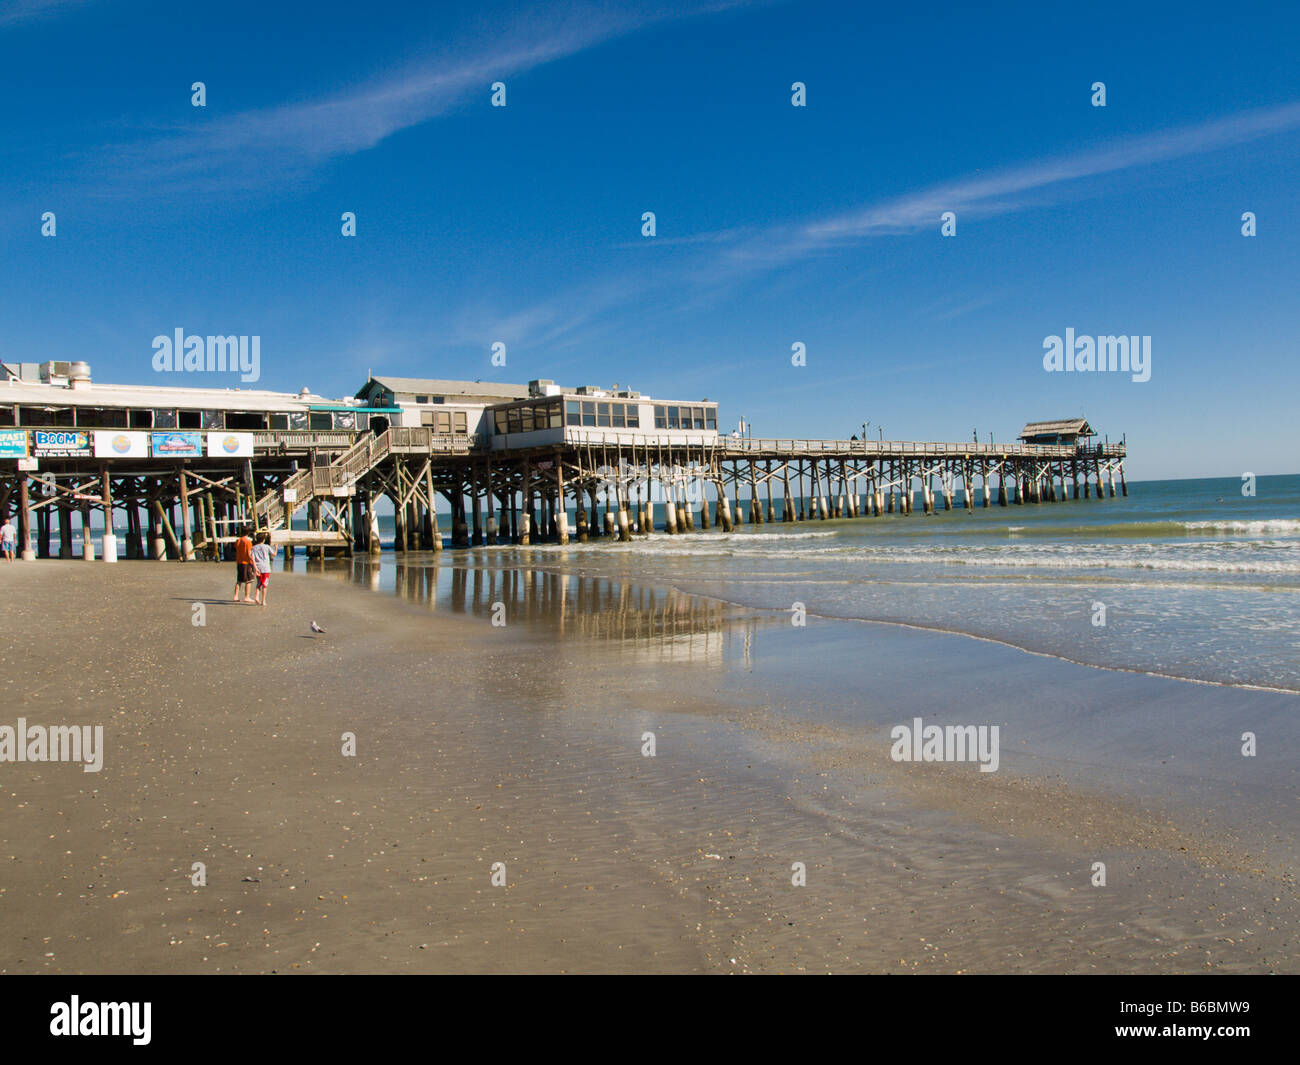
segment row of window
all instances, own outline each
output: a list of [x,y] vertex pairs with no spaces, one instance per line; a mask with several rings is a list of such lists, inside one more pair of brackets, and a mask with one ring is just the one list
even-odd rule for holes
[[567,425],[609,428],[639,428],[639,406],[634,403],[626,403],[615,401],[566,401],[565,421]]
[[[559,400],[510,408],[494,412],[496,434],[516,433],[569,426],[620,429],[640,429],[640,404],[613,400],[566,400],[562,410]],[[655,429],[717,430],[716,407],[659,404],[654,406]]]
[[421,416],[422,425],[433,428],[435,433],[445,435],[453,434],[463,435],[467,433],[467,413],[463,411],[422,411]]
[[683,405],[657,405],[655,407],[655,429],[674,429],[717,430],[717,418],[716,407],[689,406]]
[[563,424],[559,400],[545,403],[510,408],[494,412],[495,432],[499,434],[530,432],[540,429],[561,428]]

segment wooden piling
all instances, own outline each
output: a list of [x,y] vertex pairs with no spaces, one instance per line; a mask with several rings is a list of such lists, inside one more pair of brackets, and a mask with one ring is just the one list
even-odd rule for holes
[[179,546],[180,560],[185,561],[190,561],[194,559],[194,554],[189,495],[186,471],[183,467],[179,471],[179,485],[180,507],[183,530],[183,537]]

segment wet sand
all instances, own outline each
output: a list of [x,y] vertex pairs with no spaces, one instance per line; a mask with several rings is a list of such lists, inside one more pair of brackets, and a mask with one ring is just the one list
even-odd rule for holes
[[[558,601],[539,577],[517,572],[481,600],[506,602],[505,626],[491,625],[491,610],[447,610],[436,598],[367,592],[353,582],[276,571],[268,609],[229,604],[231,566],[51,561],[0,567],[2,723],[103,724],[106,749],[102,773],[56,763],[0,764],[0,972],[1295,972],[1300,914],[1288,865],[1197,812],[1024,764],[981,775],[973,767],[891,763],[877,727],[842,714],[816,715],[755,675],[736,648],[777,624],[745,611],[622,587]],[[882,721],[936,711],[915,706],[902,679],[865,691]],[[860,641],[863,677],[897,673],[898,641]],[[809,673],[844,638],[830,626],[800,649]],[[896,633],[918,656],[950,654],[932,633]],[[1053,691],[1058,677],[1031,668],[1020,681],[1025,699]],[[976,641],[959,641],[973,663],[993,652]],[[1091,886],[1092,862],[1107,862],[1107,887]],[[493,862],[505,862],[506,887],[491,885]],[[193,862],[206,864],[206,887],[191,884]],[[792,885],[793,863],[806,865],[807,887]],[[356,757],[342,756],[344,732],[356,734]],[[656,757],[642,756],[644,732],[655,732]],[[204,601],[206,625],[192,625],[193,603]]]

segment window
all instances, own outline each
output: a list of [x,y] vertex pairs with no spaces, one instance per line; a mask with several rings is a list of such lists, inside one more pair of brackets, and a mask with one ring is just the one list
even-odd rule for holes
[[606,402],[599,402],[597,405],[597,427],[609,427],[611,423],[610,407],[610,403]]
[[702,430],[705,428],[704,415],[704,410],[701,406],[692,408],[693,426],[694,430]]
[[639,428],[639,406],[634,404],[629,404],[626,409],[626,424],[628,428]]
[[594,427],[596,424],[596,404],[592,401],[582,401],[582,425],[588,427]]
[[519,409],[519,414],[521,421],[521,432],[531,432],[534,428],[534,413],[532,407],[524,407]]
[[176,428],[185,429],[201,429],[203,420],[201,411],[179,411],[177,415]]
[[581,425],[581,403],[578,401],[567,401],[565,405],[565,421],[567,425]]
[[498,410],[494,412],[495,432],[500,435],[507,434],[507,412],[503,410]]
[[288,430],[289,417],[287,413],[271,413],[268,418],[270,430]]
[[0,406],[0,425],[7,426],[12,426],[16,424],[16,408],[12,406]]
[[129,412],[129,427],[134,428],[147,429],[152,428],[154,421],[153,416],[154,412],[150,410],[133,410]]
[[78,427],[87,428],[115,428],[127,426],[127,412],[123,409],[81,408],[76,411],[76,422]]
[[664,429],[667,427],[666,412],[666,407],[662,405],[655,405],[654,409],[655,415],[655,429]]
[[424,411],[421,414],[421,426],[434,426],[436,421],[436,412]]
[[626,408],[624,404],[616,403],[612,407],[612,427],[617,428],[625,428],[626,418],[625,412]]
[[414,398],[417,404],[429,404],[429,397],[426,395],[418,395]]
[[667,427],[670,429],[676,429],[680,427],[679,412],[680,408],[676,406],[667,406]]
[[709,407],[705,408],[706,424],[707,429],[716,431],[717,427],[717,423],[716,408]]
[[228,412],[225,417],[225,428],[235,430],[263,430],[266,426],[266,416],[259,412]]
[[436,428],[438,433],[445,436],[451,432],[451,412],[445,411],[436,413]]
[[467,413],[463,411],[454,412],[454,433],[462,435],[467,434]]
[[551,405],[547,408],[549,412],[549,423],[551,428],[561,428],[563,425],[563,417],[561,405],[556,403]]
[[333,418],[331,412],[310,412],[309,419],[309,428],[313,431],[324,431],[333,429]]

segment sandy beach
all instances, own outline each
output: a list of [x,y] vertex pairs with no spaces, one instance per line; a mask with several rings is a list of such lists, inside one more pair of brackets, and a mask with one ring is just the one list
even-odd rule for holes
[[[345,972],[1295,972],[1300,919],[1290,862],[1294,819],[1250,832],[1224,814],[1030,758],[1008,753],[1000,772],[981,774],[975,766],[893,763],[884,724],[941,711],[892,667],[901,651],[942,659],[958,644],[971,663],[1021,662],[1016,688],[1025,702],[1102,683],[1152,685],[1133,698],[1197,691],[1195,684],[1111,674],[969,639],[900,629],[855,636],[864,684],[837,697],[863,712],[809,717],[789,690],[763,681],[740,655],[709,650],[769,640],[781,619],[682,597],[669,627],[661,598],[625,586],[604,602],[542,594],[545,576],[515,573],[515,592],[467,599],[507,603],[503,626],[482,609],[448,610],[438,597],[366,591],[346,570],[339,580],[276,570],[268,609],[229,603],[233,566],[135,562],[110,566],[50,561],[0,567],[4,710],[0,722],[104,726],[104,769],[95,774],[69,763],[0,763],[0,973]],[[789,681],[816,704],[815,664],[845,640],[843,622],[807,630]],[[1096,861],[1107,863],[1106,887],[1091,884]],[[207,884],[194,886],[194,862],[204,863]],[[644,733],[654,732],[655,757],[644,756]],[[493,886],[495,862],[504,863],[505,886]],[[205,625],[193,625],[195,603],[205,604]],[[345,733],[355,734],[355,756],[344,755]]]

